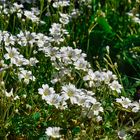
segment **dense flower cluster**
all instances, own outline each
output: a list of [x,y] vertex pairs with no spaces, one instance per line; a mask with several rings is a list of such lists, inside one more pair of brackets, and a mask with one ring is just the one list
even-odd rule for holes
[[0,7],[0,14],[3,15],[4,18],[8,16],[9,18],[10,16],[10,15],[14,14],[18,15],[16,16],[23,21],[27,21],[28,19],[32,21],[34,23],[38,23],[36,24],[43,23],[45,22],[41,21],[39,17],[40,13],[39,9],[37,8],[31,8],[31,12],[30,10],[25,10],[24,6],[22,5],[24,4],[19,4],[15,2],[15,3],[8,5],[10,4],[5,4],[1,6]]
[[[66,109],[69,105],[69,100],[72,105],[77,105],[83,107],[83,115],[86,114],[89,118],[96,117],[101,121],[101,117],[99,116],[100,112],[103,112],[103,108],[100,102],[98,102],[93,92],[85,89],[79,89],[73,84],[68,81],[62,79],[66,76],[69,77],[74,78],[74,73],[77,71],[83,75],[83,80],[89,83],[89,87],[91,88],[102,86],[103,83],[109,86],[110,89],[118,92],[120,94],[122,86],[118,82],[116,76],[110,71],[96,71],[94,72],[91,68],[90,63],[86,59],[86,54],[81,52],[83,51],[79,49],[74,49],[70,46],[66,46],[56,47],[65,41],[65,37],[69,34],[67,30],[63,27],[70,22],[71,17],[76,15],[76,11],[72,10],[71,16],[67,14],[59,12],[60,18],[60,23],[53,23],[48,31],[50,32],[48,36],[42,33],[31,32],[26,30],[24,31],[21,30],[18,34],[14,35],[7,31],[0,31],[0,43],[3,44],[4,53],[3,57],[3,61],[1,61],[3,70],[9,66],[13,68],[15,73],[18,77],[18,80],[28,84],[32,81],[38,82],[32,72],[28,67],[35,67],[37,63],[39,65],[40,63],[34,55],[30,55],[29,57],[25,56],[22,50],[26,50],[28,53],[35,51],[36,53],[43,52],[45,57],[50,59],[55,71],[52,76],[51,82],[54,85],[59,82],[62,82],[61,89],[57,94],[53,87],[49,87],[49,85],[45,83],[38,89],[38,93],[42,96],[42,99],[46,101],[47,104],[55,106],[58,109]],[[2,5],[5,7],[1,7],[1,14],[5,14],[9,13],[12,14],[16,13],[18,18],[22,18],[23,16],[27,19],[21,19],[24,20],[30,19],[34,24],[34,22],[38,24],[40,21],[39,17],[40,13],[39,9],[35,8],[32,8],[31,11],[25,10],[23,4],[14,3],[11,8],[7,5]],[[70,2],[68,1],[60,1],[58,2],[54,2],[53,5],[54,8],[69,6]],[[56,130],[49,130],[52,128],[48,128],[46,131],[47,135],[52,136]],[[13,96],[13,89],[9,92],[5,91],[5,96],[9,97]],[[55,136],[58,137],[59,135]]]
[[[80,111],[80,118],[86,118],[94,122],[98,123],[103,121],[103,114],[106,109],[106,102],[104,102],[98,96],[102,94],[106,94],[112,97],[110,102],[115,99],[118,104],[122,106],[122,108],[129,109],[133,112],[137,112],[140,111],[140,102],[133,102],[128,98],[121,96],[121,98],[116,98],[121,95],[122,86],[119,82],[117,75],[113,74],[113,72],[107,69],[94,70],[86,58],[87,54],[80,49],[71,47],[67,41],[69,37],[69,32],[66,27],[74,19],[78,17],[82,12],[74,8],[67,13],[63,10],[58,10],[71,6],[71,1],[67,0],[53,1],[49,0],[47,4],[52,6],[57,12],[57,20],[51,23],[48,33],[43,33],[35,30],[42,25],[47,24],[46,21],[41,20],[41,15],[42,13],[41,8],[33,7],[30,10],[25,8],[24,3],[29,3],[27,4],[38,2],[35,0],[21,0],[20,2],[10,3],[10,4],[5,0],[0,7],[0,15],[3,21],[5,20],[5,27],[9,25],[11,14],[21,26],[14,33],[14,27],[11,31],[7,31],[6,29],[0,30],[0,41],[2,53],[0,56],[0,93],[1,91],[0,100],[4,96],[9,103],[14,104],[14,111],[19,115],[20,105],[23,106],[25,102],[25,107],[31,114],[32,108],[31,104],[35,103],[39,100],[41,104],[45,109],[51,107],[55,110],[51,112],[59,111],[63,114],[59,115],[64,118],[63,112],[71,111],[71,107],[77,107]],[[54,138],[61,138],[62,136],[59,132],[64,128],[56,127],[50,127],[48,122],[47,127],[45,132],[47,136]],[[82,0],[77,2],[80,5],[84,4],[90,8],[91,0]],[[53,117],[47,115],[49,121],[53,121]],[[12,87],[8,85],[12,80],[16,83],[11,83]],[[32,27],[26,28],[25,24],[28,24]],[[39,110],[36,106],[35,110]],[[114,97],[114,92],[117,96]],[[32,100],[36,97],[35,101]],[[31,102],[27,102],[31,99]],[[55,122],[51,123],[55,125]]]

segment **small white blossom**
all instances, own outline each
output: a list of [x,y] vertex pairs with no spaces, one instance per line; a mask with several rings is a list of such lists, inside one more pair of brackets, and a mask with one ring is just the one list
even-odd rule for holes
[[33,76],[31,71],[23,70],[25,69],[20,69],[20,71],[18,75],[20,81],[22,78],[23,80],[26,84],[29,84],[29,80],[35,81],[35,77]]
[[118,91],[116,92],[121,93],[122,86],[117,82],[119,81],[114,80],[113,82],[109,84],[109,87],[113,90]]
[[20,99],[18,95],[14,97],[14,100],[16,100]]
[[127,135],[125,131],[124,130],[120,130],[119,132],[118,130],[118,135],[119,139],[123,140],[127,140]]
[[59,21],[63,24],[65,25],[69,23],[69,15],[68,14],[60,13],[59,12],[60,16],[60,20]]
[[29,64],[29,61],[26,59],[25,59],[23,55],[17,55],[19,56],[14,58],[12,63],[16,65],[16,66],[20,66]]
[[131,105],[131,100],[128,98],[124,98],[126,97],[121,96],[121,98],[116,98],[116,102],[120,103],[124,108],[129,108]]
[[10,45],[14,45],[16,41],[16,37],[9,34],[7,35],[5,35],[3,40],[4,40],[5,47],[6,45],[8,47]]
[[74,63],[75,68],[79,70],[84,70],[85,72],[88,68],[88,63],[85,59],[81,58],[82,59],[79,59],[75,62]]
[[38,64],[39,61],[35,58],[30,58],[29,61],[29,65],[31,66],[35,66],[37,62]]
[[97,116],[96,119],[97,123],[98,122],[102,121],[102,117],[101,116]]
[[10,92],[5,91],[6,98],[7,97],[12,97],[13,95],[13,87]]
[[64,99],[65,100],[71,99],[70,100],[72,104],[78,103],[77,102],[77,96],[79,96],[79,94],[78,89],[74,86],[76,85],[70,84],[68,85],[62,86],[62,90],[61,95]]
[[93,104],[90,111],[91,111],[95,114],[94,115],[98,116],[99,114],[99,112],[103,112],[103,108],[101,107],[101,103],[97,102]]
[[40,87],[38,90],[38,92],[41,96],[42,94],[42,98],[44,101],[46,97],[51,95],[52,94],[56,93],[55,92],[53,88],[48,86],[48,84],[43,84],[41,89]]
[[[100,119],[101,118],[98,118],[100,112],[103,112],[103,107],[101,107],[101,103],[100,103],[96,101],[95,101],[93,105],[92,104],[90,108],[85,108],[87,107],[83,108],[82,114],[83,116],[87,115],[88,118],[91,118],[96,117],[98,122]],[[95,98],[95,100],[96,100],[96,99]],[[98,121],[98,119],[99,119],[99,120]]]
[[48,136],[55,138],[60,138],[61,136],[60,132],[61,128],[59,127],[48,127],[45,132]]
[[136,112],[140,111],[140,99],[139,102],[136,102],[136,101],[132,103],[131,102],[132,112]]
[[53,105],[57,108],[59,108],[59,105],[62,100],[61,96],[60,96],[57,94],[51,94],[49,95],[44,97],[44,100],[48,103],[46,104]]
[[98,71],[95,71],[94,74],[95,74],[94,81],[100,81],[98,82],[104,81],[105,77],[104,77],[102,72]]
[[95,75],[92,69],[89,69],[88,71],[88,75],[85,76],[84,75],[83,80],[86,81],[94,80],[95,76]]
[[25,10],[24,13],[25,16],[33,22],[34,22],[38,23],[40,20],[35,14],[35,13],[31,11]]
[[53,3],[53,7],[56,8],[68,6],[70,5],[70,1],[69,0],[67,1],[63,1],[55,2]]
[[10,59],[11,61],[11,63],[15,61],[15,58],[17,58],[19,54],[18,50],[16,48],[6,47],[5,48],[8,53],[7,52],[4,56],[5,59]]
[[23,98],[26,98],[28,96],[25,94],[23,94]]

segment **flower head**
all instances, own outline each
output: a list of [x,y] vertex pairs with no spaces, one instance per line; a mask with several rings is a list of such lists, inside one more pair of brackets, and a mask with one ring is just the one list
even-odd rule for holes
[[48,86],[48,84],[43,84],[41,89],[40,87],[38,90],[38,91],[41,96],[42,94],[42,99],[44,99],[44,101],[46,97],[50,95],[55,93],[55,92],[53,88]]
[[28,71],[21,68],[19,74],[18,73],[19,80],[23,79],[23,81],[27,84],[28,84],[30,80],[35,81],[35,77],[33,76],[31,71]]
[[6,98],[7,97],[12,97],[13,95],[13,87],[10,92],[5,91]]
[[61,94],[63,95],[61,95],[64,99],[65,100],[71,99],[70,100],[72,104],[78,103],[77,102],[77,96],[79,96],[79,94],[78,89],[74,86],[76,85],[70,84],[68,85],[66,85],[62,87],[62,91]]
[[136,112],[140,111],[140,99],[139,102],[136,101],[132,103],[131,102],[132,112]]
[[60,138],[61,136],[60,132],[61,128],[59,127],[48,127],[45,132],[48,136],[55,138]]
[[118,91],[116,92],[121,93],[122,86],[117,82],[119,81],[114,80],[113,82],[109,84],[109,87],[113,90]]
[[121,104],[124,108],[127,108],[131,106],[131,100],[128,98],[124,98],[126,97],[121,96],[121,98],[117,98],[116,101],[117,102]]

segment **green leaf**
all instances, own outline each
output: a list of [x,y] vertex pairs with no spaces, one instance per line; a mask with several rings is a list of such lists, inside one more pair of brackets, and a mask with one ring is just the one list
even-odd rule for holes
[[80,127],[74,127],[72,131],[75,135],[76,134],[80,132]]
[[112,30],[112,28],[104,17],[98,17],[97,22],[103,29],[105,32],[109,33],[113,33]]
[[33,117],[34,120],[39,120],[40,116],[40,114],[41,113],[37,112],[35,113],[34,113],[32,117]]

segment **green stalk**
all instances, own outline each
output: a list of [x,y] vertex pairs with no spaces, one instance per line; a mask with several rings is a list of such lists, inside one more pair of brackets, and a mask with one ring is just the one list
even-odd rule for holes
[[89,50],[90,38],[91,31],[96,27],[97,23],[95,23],[93,22],[90,26],[88,30],[88,35],[87,48],[86,52],[88,55]]
[[14,14],[13,23],[12,34],[14,33],[15,25],[16,16]]
[[39,18],[40,20],[43,12],[44,4],[44,0],[40,0],[40,14]]

